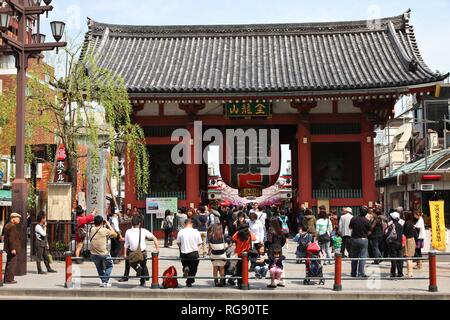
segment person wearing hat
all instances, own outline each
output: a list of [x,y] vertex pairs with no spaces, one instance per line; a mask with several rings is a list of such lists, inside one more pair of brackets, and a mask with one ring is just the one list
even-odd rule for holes
[[20,227],[22,216],[17,213],[12,213],[10,217],[10,222],[5,225],[4,232],[4,250],[7,254],[7,261],[5,269],[5,275],[4,284],[15,284],[18,282],[14,280],[16,270],[17,260],[18,255],[22,249]]
[[[403,248],[402,243],[403,227],[400,223],[400,215],[396,210],[390,214],[391,220],[388,227],[386,231],[386,241],[389,257],[394,258],[403,258]],[[391,278],[399,278],[403,277],[403,260],[391,260],[391,269],[390,274]]]
[[353,217],[353,213],[352,208],[348,207],[342,209],[342,211],[339,223],[338,230],[339,234],[342,238],[342,253],[343,257],[347,257],[345,254],[346,249],[347,251],[348,256],[350,256],[351,248],[351,230],[349,226],[351,221]]

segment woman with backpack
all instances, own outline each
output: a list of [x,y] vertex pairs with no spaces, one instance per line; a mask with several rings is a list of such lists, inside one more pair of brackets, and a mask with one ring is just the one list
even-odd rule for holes
[[[222,226],[220,224],[216,224],[210,227],[208,237],[209,249],[209,253],[213,267],[213,277],[215,278],[214,282],[216,287],[225,287],[225,276],[226,252],[226,245]],[[220,276],[220,280],[216,278]]]
[[309,244],[312,242],[313,238],[310,234],[305,231],[304,231],[302,227],[299,228],[299,233],[295,236],[293,240],[298,244],[296,252],[297,264],[304,262],[303,258],[306,258],[306,254],[307,254],[306,250]]
[[173,234],[173,220],[174,218],[170,210],[166,210],[165,213],[165,217],[162,223],[161,229],[162,228],[164,232],[164,247],[169,249],[172,245],[173,241],[172,232]]
[[[333,229],[332,223],[328,216],[325,208],[321,206],[318,217],[319,217],[316,223],[316,228],[318,236],[318,241],[321,249],[326,255],[327,260],[332,258],[331,247],[331,233]],[[329,260],[324,262],[324,265],[331,265],[333,261]]]
[[[399,221],[400,217],[399,213],[395,211],[390,214],[392,220],[389,224],[386,230],[386,241],[389,257],[394,258],[403,258],[403,253],[402,242],[403,228]],[[403,277],[403,260],[391,260],[391,268],[390,275],[392,279],[396,277],[401,278]]]

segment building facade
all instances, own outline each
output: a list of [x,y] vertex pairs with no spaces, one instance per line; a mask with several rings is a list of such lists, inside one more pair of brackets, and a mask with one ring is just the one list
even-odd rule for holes
[[[90,20],[83,56],[92,55],[100,66],[109,69],[124,78],[134,109],[134,121],[144,128],[151,160],[150,196],[165,194],[178,197],[180,206],[194,206],[207,201],[208,179],[208,164],[196,164],[174,165],[169,157],[176,142],[170,140],[173,131],[182,128],[194,132],[194,121],[202,121],[204,128],[275,128],[280,130],[281,144],[288,144],[292,153],[292,186],[295,204],[303,203],[312,208],[325,201],[332,207],[371,205],[376,201],[374,150],[374,129],[392,117],[395,103],[402,96],[408,94],[418,95],[434,93],[437,84],[448,76],[430,70],[420,56],[410,21],[410,13],[383,19],[376,25],[361,21],[294,24],[195,26],[131,26],[106,24]],[[145,208],[145,197],[136,197],[132,166],[127,169],[125,204]],[[242,117],[230,117],[229,105],[263,104],[268,110],[264,117],[257,117],[255,113],[241,113]]]

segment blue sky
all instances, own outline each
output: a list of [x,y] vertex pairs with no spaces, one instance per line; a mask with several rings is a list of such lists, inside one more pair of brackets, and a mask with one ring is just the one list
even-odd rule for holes
[[86,17],[102,22],[124,24],[165,25],[182,24],[214,24],[279,23],[355,20],[373,19],[401,14],[409,8],[412,9],[412,25],[414,26],[420,49],[425,60],[431,69],[450,73],[450,0],[434,0],[430,1],[418,0],[363,1],[359,0],[327,0],[317,1],[281,0],[54,0],[52,4],[56,7],[47,20],[43,22],[44,32],[50,33],[47,27],[49,21],[58,19],[67,22],[67,31],[72,38],[84,33],[86,29]]

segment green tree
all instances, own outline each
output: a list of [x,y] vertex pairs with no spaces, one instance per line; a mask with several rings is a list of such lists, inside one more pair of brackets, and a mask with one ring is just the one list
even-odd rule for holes
[[[131,123],[132,107],[123,79],[104,69],[99,68],[92,57],[86,55],[83,59],[79,59],[80,45],[72,48],[65,48],[64,53],[67,60],[67,66],[64,77],[58,79],[50,67],[45,73],[51,86],[36,78],[28,80],[29,86],[33,101],[39,106],[39,112],[43,114],[51,114],[52,122],[45,129],[56,134],[66,149],[68,165],[67,174],[75,190],[77,190],[77,172],[79,172],[79,159],[88,156],[80,151],[79,145],[84,144],[92,147],[94,163],[98,157],[97,150],[102,147],[109,147],[111,154],[115,153],[115,140],[122,140],[127,142],[127,165],[133,160],[136,179],[136,189],[139,196],[147,193],[149,182],[149,160],[145,142],[145,134],[139,125]],[[117,167],[110,157],[112,172],[117,174]]]

